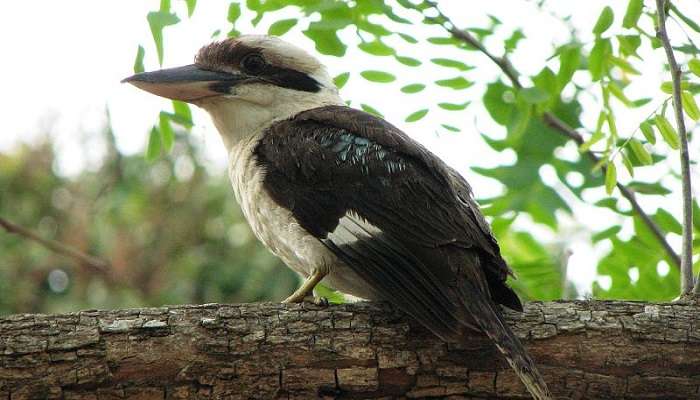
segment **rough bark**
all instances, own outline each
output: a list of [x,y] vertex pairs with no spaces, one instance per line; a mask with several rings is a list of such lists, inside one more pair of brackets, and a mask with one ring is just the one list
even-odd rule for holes
[[[309,305],[261,304],[183,306],[110,311],[85,311],[61,315],[17,315],[0,318],[0,399],[49,398],[76,399],[150,398],[167,399],[196,398],[386,398],[407,397],[528,398],[524,388],[487,339],[476,333],[464,344],[444,344],[388,305],[363,303],[321,308]],[[523,314],[507,313],[507,318],[532,355],[554,393],[560,398],[688,399],[700,397],[700,306],[689,304],[653,304],[626,302],[576,302],[529,303]]]

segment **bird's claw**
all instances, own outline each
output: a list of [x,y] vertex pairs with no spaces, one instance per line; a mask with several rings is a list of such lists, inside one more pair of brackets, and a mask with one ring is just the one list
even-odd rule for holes
[[326,297],[320,296],[308,295],[304,297],[299,297],[293,295],[282,301],[282,303],[290,304],[293,303],[310,303],[322,307],[326,307],[330,304]]
[[322,307],[328,307],[329,305],[329,301],[326,297],[320,296],[312,296],[312,302],[316,305]]

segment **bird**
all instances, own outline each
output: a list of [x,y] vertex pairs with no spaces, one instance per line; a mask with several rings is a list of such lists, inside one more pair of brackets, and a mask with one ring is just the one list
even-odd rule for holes
[[319,282],[357,298],[390,302],[447,343],[464,341],[468,332],[479,331],[489,336],[535,399],[551,399],[551,395],[534,362],[506,323],[499,305],[522,312],[521,300],[505,280],[514,273],[507,264],[465,178],[410,136],[380,117],[347,106],[323,63],[304,49],[273,35],[243,35],[213,42],[201,48],[190,65],[139,73],[122,80],[153,94],[199,106],[209,114],[230,157],[228,170],[235,197],[256,238],[304,279],[302,285],[283,302],[292,303],[313,299],[313,290]]

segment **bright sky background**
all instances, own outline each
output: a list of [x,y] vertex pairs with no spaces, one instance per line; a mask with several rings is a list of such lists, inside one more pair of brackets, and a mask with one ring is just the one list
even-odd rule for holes
[[[169,102],[118,82],[131,74],[137,45],[146,47],[146,70],[158,68],[154,45],[145,19],[147,12],[158,8],[159,1],[23,0],[5,8],[0,15],[0,54],[4,54],[0,66],[2,129],[0,136],[0,152],[8,151],[20,143],[38,140],[47,130],[55,137],[59,153],[58,171],[70,176],[93,164],[102,156],[104,147],[97,132],[106,124],[105,110],[109,109],[119,148],[126,153],[143,152],[148,132],[162,109],[171,107]],[[399,38],[389,40],[401,54],[424,60],[420,68],[404,68],[392,59],[368,56],[353,47],[357,41],[352,32],[341,32],[350,45],[345,58],[321,57],[333,75],[350,70],[351,79],[341,93],[354,107],[367,103],[382,111],[386,118],[426,145],[465,175],[474,187],[477,197],[492,197],[501,192],[500,185],[471,171],[470,166],[489,166],[513,162],[516,155],[491,151],[478,136],[479,131],[503,136],[503,129],[492,122],[479,102],[484,85],[500,75],[499,71],[477,52],[435,53],[435,47],[406,46]],[[526,37],[511,60],[525,76],[537,72],[552,53],[553,44],[567,40],[568,28],[557,18],[537,10],[534,1],[497,0],[486,2],[469,2],[468,11],[464,1],[441,1],[443,11],[462,27],[486,26],[488,13],[497,16],[506,28],[523,28]],[[596,278],[605,286],[605,280],[595,276],[595,259],[609,250],[606,243],[591,246],[584,228],[601,230],[620,220],[619,216],[578,203],[575,209],[575,218],[563,217],[564,228],[556,238],[549,230],[520,222],[544,241],[561,241],[572,251],[567,275],[585,292]],[[193,19],[187,19],[184,1],[172,0],[183,22],[165,31],[165,67],[191,63],[197,49],[211,40],[211,33],[218,29],[227,32],[231,27],[225,20],[228,0],[199,0]],[[406,84],[455,77],[455,73],[425,61],[451,55],[477,68],[465,75],[478,83],[466,92],[447,89],[429,89],[417,95],[405,95],[397,89]],[[591,41],[590,31],[604,5],[612,3],[618,23],[627,1],[549,1],[548,8],[553,15],[571,15],[571,24],[581,31],[584,42]],[[195,109],[195,125],[193,133],[205,143],[207,163],[212,170],[224,173],[226,156],[219,138],[205,113]],[[662,52],[642,55],[645,59],[658,61],[638,65],[644,74],[629,88],[629,98],[659,96],[658,84],[662,79]],[[395,84],[387,85],[365,82],[358,73],[365,69],[383,69],[397,73],[399,78]],[[631,132],[656,105],[632,113],[620,110],[617,123],[621,132]],[[453,113],[432,109],[435,103],[445,101],[461,103],[466,100],[474,102],[465,112]],[[266,17],[256,29],[242,22],[250,17],[244,14],[237,29],[246,33],[264,33],[273,20]],[[588,126],[592,126],[599,110],[594,99],[584,99],[584,118]],[[414,124],[402,123],[407,114],[431,105],[429,116]],[[313,42],[294,29],[287,39],[314,53]],[[418,26],[411,29],[416,37],[443,36],[441,29]],[[675,196],[662,205],[680,217],[680,196]],[[498,54],[501,50],[499,45],[510,31],[485,42]],[[550,169],[543,168],[541,174],[545,182],[559,188]],[[463,129],[458,135],[437,129],[443,122]],[[642,176],[653,177],[666,172],[659,170],[643,171]],[[673,22],[669,33],[674,37],[684,37]],[[679,250],[681,238],[671,234],[668,239]],[[661,204],[642,200],[650,213]],[[564,154],[576,155],[575,146],[562,149]],[[601,191],[589,194],[591,199],[601,198]],[[691,146],[691,154],[697,154],[697,141]]]

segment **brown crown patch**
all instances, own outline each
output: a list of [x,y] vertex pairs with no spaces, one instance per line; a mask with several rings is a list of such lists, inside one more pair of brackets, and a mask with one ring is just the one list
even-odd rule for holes
[[253,53],[261,54],[261,49],[248,46],[234,38],[230,38],[221,41],[217,41],[205,46],[200,49],[195,57],[195,64],[201,67],[205,68],[218,70],[222,67],[231,67],[238,68],[241,60],[247,55]]

